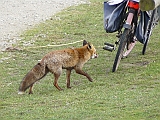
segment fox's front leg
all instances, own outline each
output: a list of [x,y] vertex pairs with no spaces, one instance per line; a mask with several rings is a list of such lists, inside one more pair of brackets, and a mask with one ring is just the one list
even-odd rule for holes
[[74,67],[76,68],[75,69],[76,73],[86,76],[91,83],[93,81],[91,77],[85,72],[79,68]]
[[66,80],[67,88],[71,88],[70,83],[70,81],[71,69],[67,69],[66,74],[67,79]]

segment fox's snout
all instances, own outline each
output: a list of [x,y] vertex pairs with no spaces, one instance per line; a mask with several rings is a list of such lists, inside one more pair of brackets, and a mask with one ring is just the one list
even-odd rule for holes
[[91,57],[91,59],[98,58],[98,54],[96,53],[94,53]]

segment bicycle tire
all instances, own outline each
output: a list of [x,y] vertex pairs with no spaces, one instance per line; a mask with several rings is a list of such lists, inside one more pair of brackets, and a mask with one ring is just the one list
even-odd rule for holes
[[149,41],[149,37],[147,37],[147,39],[143,46],[142,53],[142,55],[144,55],[146,51],[147,46]]
[[[149,29],[148,27],[149,31],[148,29],[147,34],[146,40],[143,46],[142,53],[142,55],[144,55],[146,51],[147,46],[149,41],[149,39],[151,35],[152,30],[151,29],[152,25],[150,24],[152,24],[150,20],[149,25]],[[153,18],[152,17],[152,19],[153,19]]]
[[155,22],[154,24],[153,22],[155,18],[155,14],[157,10],[158,9],[154,9],[151,16],[151,19],[148,26],[147,37],[145,42],[143,46],[142,53],[143,56],[145,54],[148,43],[153,29],[155,26],[154,27]]
[[129,29],[125,28],[123,33],[120,38],[120,42],[116,56],[114,62],[112,70],[112,72],[115,72],[117,69],[119,65],[121,58],[122,60],[124,50],[127,42],[128,37]]

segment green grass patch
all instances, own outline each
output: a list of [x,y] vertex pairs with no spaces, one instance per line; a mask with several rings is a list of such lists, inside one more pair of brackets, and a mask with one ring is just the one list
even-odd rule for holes
[[[14,45],[12,45],[20,50],[1,52],[0,56],[0,120],[6,120],[10,119],[15,120],[21,119],[26,120],[30,119],[60,120],[95,120],[99,119],[104,120],[156,120],[160,119],[160,47],[159,49],[160,42],[160,38],[159,34],[160,30],[159,24],[154,30],[145,55],[141,54],[143,45],[139,43],[137,44],[131,53],[128,58],[122,60],[118,69],[117,72],[113,73],[111,71],[116,52],[107,52],[102,49],[104,42],[114,43],[117,38],[115,37],[116,33],[110,34],[105,32],[103,28],[103,1],[91,0],[91,3],[77,6],[73,6],[55,15],[49,20],[37,25],[33,28],[24,32],[21,36],[21,40]],[[49,74],[44,78],[36,83],[33,89],[34,95],[27,95],[28,89],[25,95],[18,95],[17,93],[20,82],[27,72],[47,53],[53,50],[71,47],[79,47],[83,44],[80,42],[70,45],[57,46],[55,45],[67,44],[85,39],[93,43],[96,48],[99,55],[97,59],[90,60],[83,68],[93,78],[94,82],[92,83],[88,81],[85,77],[77,74],[73,71],[71,75],[71,89],[66,89],[65,77],[65,69],[59,80],[59,84],[65,91],[58,91],[53,85],[53,75]]]

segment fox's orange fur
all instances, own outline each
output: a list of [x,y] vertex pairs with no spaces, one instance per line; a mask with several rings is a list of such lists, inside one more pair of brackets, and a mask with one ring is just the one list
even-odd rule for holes
[[76,72],[77,73],[85,76],[89,79],[88,80],[92,82],[92,78],[86,73],[82,70],[83,65],[90,59],[93,58],[97,58],[96,50],[92,44],[88,43],[84,40],[83,43],[83,47],[79,48],[69,48],[67,49],[54,51],[49,53],[44,56],[40,62],[31,69],[23,79],[20,84],[19,90],[19,94],[23,94],[26,90],[26,89],[30,87],[29,92],[29,94],[33,93],[32,91],[32,87],[35,82],[41,79],[49,72],[51,72],[54,76],[54,86],[59,90],[63,90],[59,87],[58,83],[58,79],[60,76],[62,72],[62,69],[66,69],[67,81],[67,88],[70,88],[70,77],[71,71],[73,68]]

